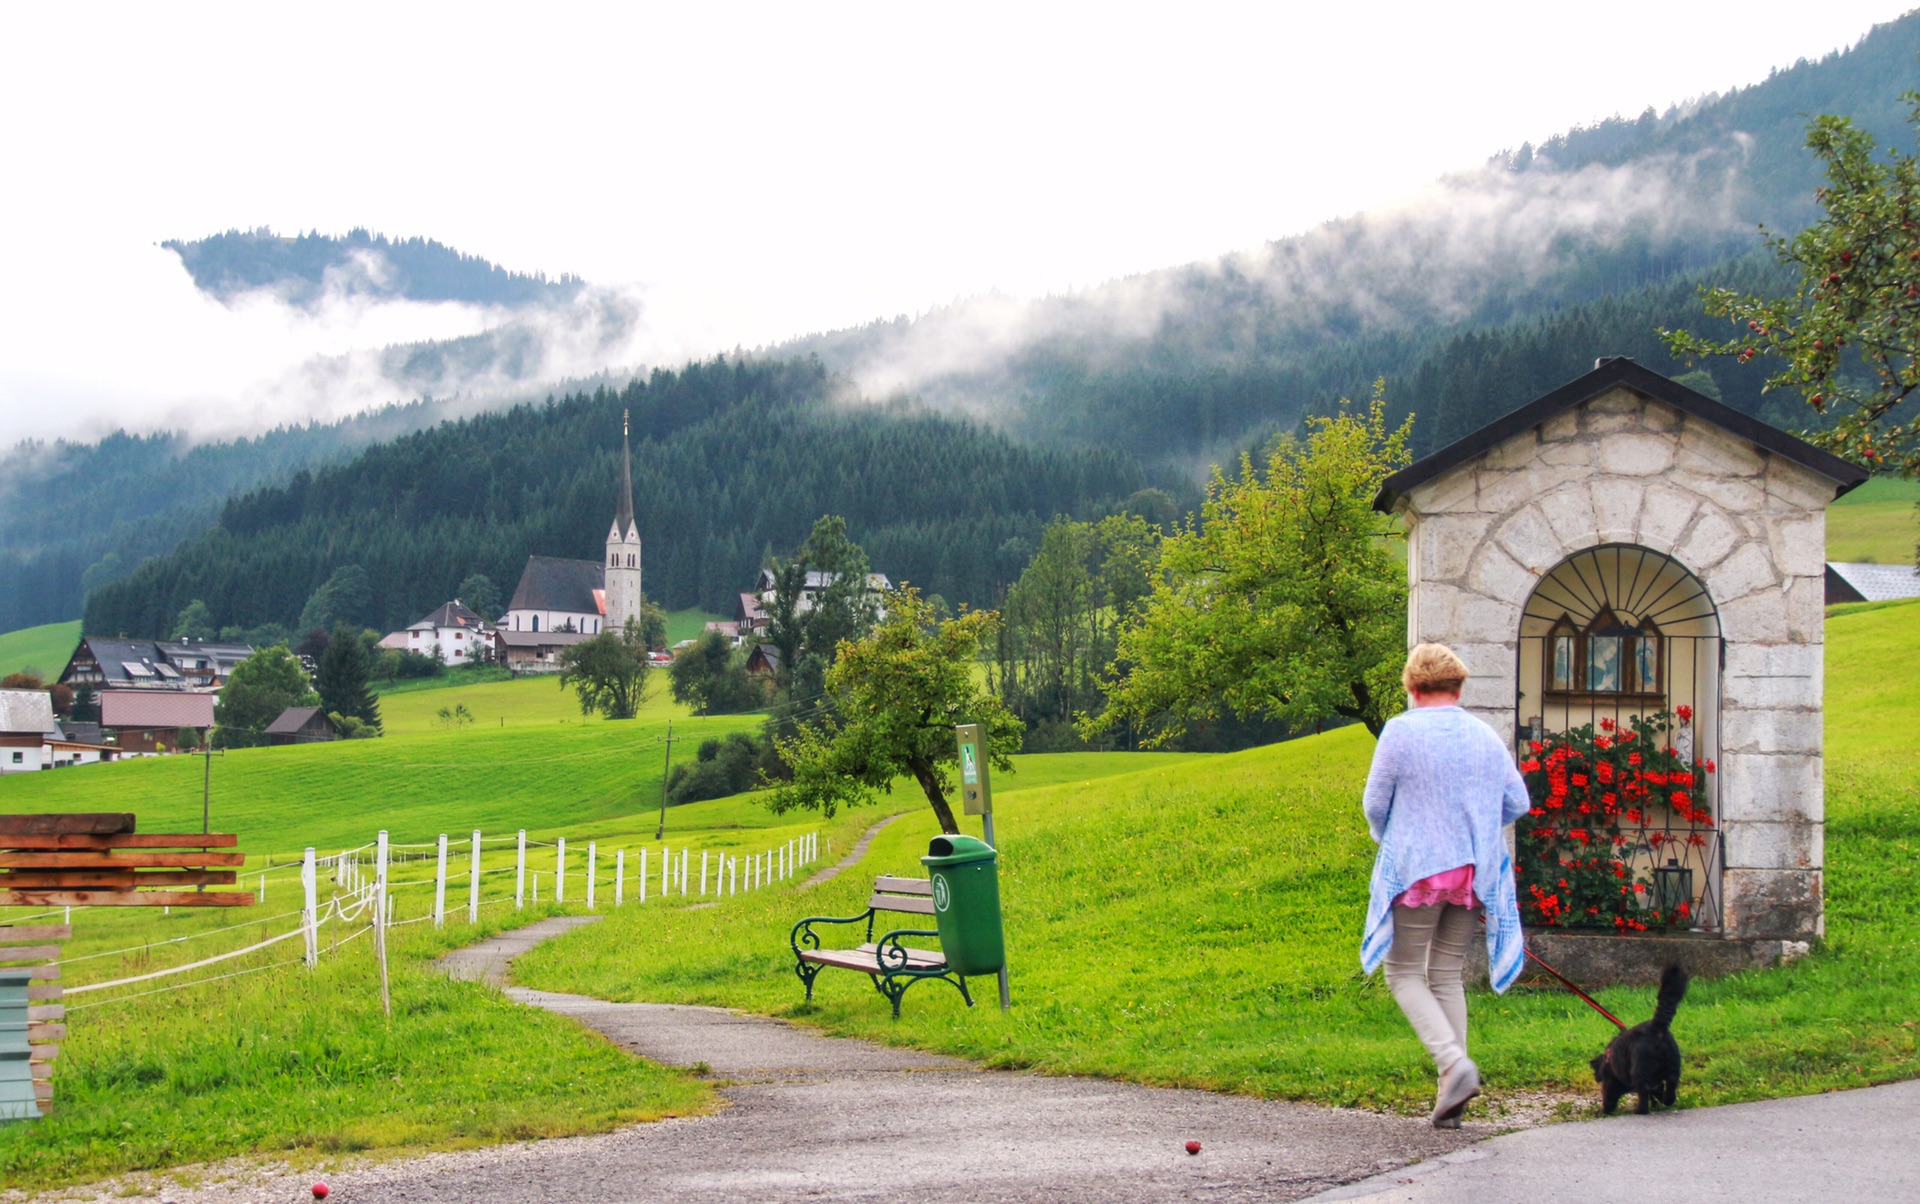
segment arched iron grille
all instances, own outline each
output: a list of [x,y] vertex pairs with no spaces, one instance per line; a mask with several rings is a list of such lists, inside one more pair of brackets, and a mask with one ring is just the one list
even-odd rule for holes
[[1523,911],[1530,926],[1632,931],[1717,929],[1721,924],[1717,752],[1722,646],[1717,614],[1705,585],[1674,558],[1634,545],[1608,545],[1576,553],[1546,575],[1525,603],[1519,632],[1517,753],[1533,799],[1532,813],[1520,822],[1517,853]]

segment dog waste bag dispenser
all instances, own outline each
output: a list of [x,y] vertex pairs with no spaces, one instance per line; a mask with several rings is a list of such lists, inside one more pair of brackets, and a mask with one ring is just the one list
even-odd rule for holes
[[921,859],[930,872],[935,919],[941,944],[951,970],[962,977],[997,973],[1004,964],[1004,941],[997,877],[997,852],[990,844],[966,835],[942,835],[931,840],[929,854]]

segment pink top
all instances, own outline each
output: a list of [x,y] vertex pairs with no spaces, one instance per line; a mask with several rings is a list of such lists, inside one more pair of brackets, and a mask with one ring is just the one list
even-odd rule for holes
[[1396,900],[1397,904],[1409,907],[1438,906],[1446,903],[1469,908],[1480,905],[1473,892],[1474,866],[1470,863],[1421,879],[1413,884]]

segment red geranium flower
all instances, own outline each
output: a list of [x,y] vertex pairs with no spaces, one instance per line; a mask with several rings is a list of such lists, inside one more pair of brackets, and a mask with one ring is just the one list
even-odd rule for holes
[[1692,707],[1688,705],[1682,704],[1675,709],[1675,713],[1681,723],[1690,723],[1694,713]]

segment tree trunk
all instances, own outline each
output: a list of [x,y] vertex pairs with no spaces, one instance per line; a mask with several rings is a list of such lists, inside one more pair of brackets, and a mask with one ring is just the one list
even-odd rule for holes
[[928,799],[944,834],[954,835],[959,834],[960,830],[935,774],[931,763],[915,760],[909,762],[910,769]]

